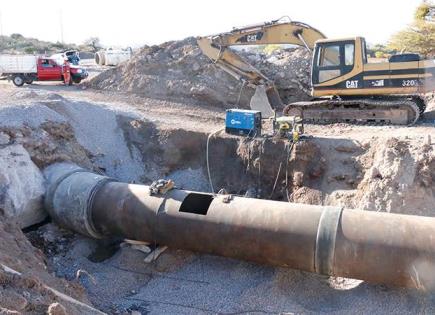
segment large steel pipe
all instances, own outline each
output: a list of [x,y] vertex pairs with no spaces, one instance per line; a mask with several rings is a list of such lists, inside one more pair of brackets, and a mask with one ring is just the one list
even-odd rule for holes
[[435,283],[435,218],[355,210],[235,197],[208,194],[175,189],[163,195],[150,195],[149,187],[118,182],[102,176],[91,173],[72,165],[58,164],[49,167],[45,172],[48,184],[48,191],[45,202],[48,210],[54,220],[65,227],[94,238],[114,236],[159,243],[172,247],[252,261],[260,263],[293,268],[322,274],[349,277],[380,283],[419,288],[433,288]]

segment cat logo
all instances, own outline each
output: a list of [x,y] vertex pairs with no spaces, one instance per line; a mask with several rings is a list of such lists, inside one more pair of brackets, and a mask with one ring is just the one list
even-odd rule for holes
[[350,88],[354,89],[358,88],[358,80],[349,80],[347,81],[346,82],[346,88]]
[[255,42],[261,40],[264,34],[264,32],[260,31],[256,32],[258,33],[248,34],[247,34],[241,37],[236,40],[236,43],[240,43]]

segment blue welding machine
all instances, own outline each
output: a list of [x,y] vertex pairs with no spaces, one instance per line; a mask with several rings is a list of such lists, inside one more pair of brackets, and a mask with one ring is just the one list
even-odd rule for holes
[[226,111],[225,128],[226,133],[240,135],[258,136],[261,135],[261,112],[252,110],[230,109]]

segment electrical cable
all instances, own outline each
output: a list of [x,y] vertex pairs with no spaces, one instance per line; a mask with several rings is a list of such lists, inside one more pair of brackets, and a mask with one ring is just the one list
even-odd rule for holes
[[258,170],[257,185],[256,194],[257,192],[257,197],[259,197],[261,193],[261,155],[264,151],[264,141],[260,143],[258,149]]
[[206,160],[208,176],[209,183],[212,194],[215,195],[214,187],[212,181],[210,170],[209,155],[209,144],[211,137],[215,136],[218,133],[224,130],[225,130],[225,128],[221,128],[211,133],[210,133],[207,139],[206,148]]
[[275,180],[272,191],[269,197],[269,199],[271,199],[273,195],[276,188],[276,187],[280,173],[281,172],[282,162],[280,162],[279,168]]
[[286,163],[286,174],[285,185],[285,189],[286,193],[287,201],[290,202],[290,200],[288,192],[288,166],[291,152],[293,148],[294,144],[294,142],[291,142],[291,146],[290,144],[287,154]]

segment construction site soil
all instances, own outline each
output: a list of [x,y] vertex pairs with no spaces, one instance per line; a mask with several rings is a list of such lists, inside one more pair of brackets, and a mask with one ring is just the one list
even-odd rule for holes
[[[168,100],[194,101],[225,108],[231,108],[235,105],[247,106],[254,90],[237,81],[212,63],[201,51],[197,44],[195,38],[191,37],[181,41],[168,42],[158,46],[145,47],[136,53],[130,61],[110,70],[104,72],[91,80],[89,85],[98,89],[129,92],[150,97]],[[283,50],[277,50],[271,54],[267,54],[256,51],[240,51],[239,53],[264,74],[273,79],[284,103],[288,103],[308,99],[310,92],[310,54],[304,48],[290,48]]]
[[[42,169],[55,162],[69,161],[91,170],[123,181],[148,184],[159,178],[172,178],[179,188],[210,192],[206,166],[206,142],[209,134],[223,128],[224,109],[236,105],[241,86],[202,57],[193,39],[141,49],[128,63],[105,71],[94,67],[96,76],[89,83],[71,87],[52,84],[34,84],[18,89],[4,82],[0,86],[0,314],[177,314],[266,314],[431,313],[435,312],[435,295],[430,291],[421,291],[370,284],[359,280],[315,275],[295,270],[265,266],[170,248],[149,264],[144,261],[146,254],[122,239],[92,240],[60,228],[48,220],[42,203],[45,190]],[[215,187],[238,195],[320,205],[338,205],[363,210],[435,216],[435,102],[431,100],[423,120],[413,127],[387,126],[359,126],[343,124],[305,126],[307,136],[290,151],[287,141],[269,136],[258,138],[235,137],[219,131],[211,140],[209,150],[211,176]],[[308,90],[309,55],[297,48],[260,57],[256,65],[276,79],[281,94],[286,101],[306,99]],[[243,94],[240,106],[246,106],[248,96]],[[256,55],[246,57],[256,59]]]

